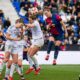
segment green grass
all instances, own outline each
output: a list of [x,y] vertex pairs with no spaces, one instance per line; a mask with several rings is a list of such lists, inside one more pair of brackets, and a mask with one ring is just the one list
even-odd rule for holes
[[[27,80],[79,80],[78,77],[80,73],[80,65],[59,65],[55,66],[49,65],[42,65],[42,69],[39,75],[35,76],[37,75],[34,75],[34,72],[33,72],[28,75],[25,74],[25,72],[28,68],[28,66],[24,66],[24,75],[26,79]],[[16,72],[14,75],[14,80],[20,80],[20,78],[18,74]],[[2,80],[3,76],[5,75],[3,75],[1,79],[0,77],[0,80]],[[2,73],[4,74],[4,72]]]

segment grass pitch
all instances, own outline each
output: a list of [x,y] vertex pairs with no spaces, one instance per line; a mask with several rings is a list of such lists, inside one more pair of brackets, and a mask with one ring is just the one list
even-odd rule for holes
[[[37,75],[34,75],[34,71],[31,73],[27,75],[26,76],[25,72],[28,68],[30,66],[24,66],[24,75],[26,79],[27,80],[79,80],[80,69],[80,65],[58,65],[54,66],[50,65],[42,65],[42,70],[41,70],[39,75],[35,76]],[[18,74],[16,72],[14,75],[14,80],[20,80],[20,78]],[[2,79],[1,77],[0,80],[2,80],[4,76],[4,71],[3,71],[2,75]]]

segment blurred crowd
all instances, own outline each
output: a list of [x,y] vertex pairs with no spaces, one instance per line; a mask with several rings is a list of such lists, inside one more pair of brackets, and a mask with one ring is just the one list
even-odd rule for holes
[[[69,33],[68,38],[65,38],[65,42],[67,42],[67,44],[76,44],[80,45],[80,0],[10,0],[13,2],[17,2],[20,4],[18,5],[17,6],[19,6],[20,9],[17,11],[20,16],[20,17],[24,19],[24,23],[28,23],[28,17],[33,14],[36,15],[37,19],[38,19],[44,34],[45,39],[45,43],[47,42],[49,34],[47,30],[46,29],[46,25],[45,21],[46,17],[44,14],[44,12],[46,9],[50,9],[52,13],[57,12],[58,12],[58,13],[61,17],[67,27],[68,35]],[[2,44],[4,44],[5,39],[6,38],[1,36],[5,36],[6,31],[9,26],[11,25],[11,21],[7,18],[8,19],[5,19],[5,15],[3,11],[1,9],[0,12],[0,44],[4,43]],[[16,8],[16,4],[15,6]],[[2,46],[1,47],[2,49]]]

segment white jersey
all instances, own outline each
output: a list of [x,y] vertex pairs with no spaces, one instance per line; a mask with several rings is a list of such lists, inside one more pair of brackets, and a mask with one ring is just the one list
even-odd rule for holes
[[17,45],[20,46],[24,46],[25,44],[24,40],[19,40],[21,41],[17,41]]
[[35,39],[43,37],[43,33],[40,27],[40,25],[38,21],[36,19],[33,24],[34,26],[34,28],[31,28],[32,36],[33,39]]
[[[12,38],[17,38],[20,34],[20,29],[15,27],[16,26],[10,26],[7,31],[8,35],[9,33]],[[11,43],[16,44],[17,42],[18,41],[7,40],[7,44],[10,44]],[[14,42],[15,42],[16,43],[14,43]]]

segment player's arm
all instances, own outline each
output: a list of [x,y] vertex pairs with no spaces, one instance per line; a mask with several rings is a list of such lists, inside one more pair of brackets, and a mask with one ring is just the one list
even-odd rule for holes
[[59,22],[61,23],[63,28],[64,28],[65,33],[65,37],[68,37],[68,34],[66,26],[62,20]]
[[27,24],[25,25],[29,28],[34,28],[35,25],[33,24]]
[[7,31],[6,36],[5,34],[6,39],[11,40],[13,40],[10,35],[11,35],[11,27],[13,26],[10,26]]
[[59,15],[57,15],[56,18],[61,24],[65,32],[65,37],[68,37],[68,34],[66,26]]
[[22,39],[20,38],[22,37],[12,38],[9,33],[7,33],[6,36],[7,39],[10,40],[18,41]]
[[29,28],[34,28],[35,25],[33,24],[25,24],[25,28],[24,31],[27,30],[31,29]]
[[13,37],[12,39],[9,33],[7,33],[6,36],[7,39],[12,40],[13,40]]
[[46,29],[48,30],[52,29],[50,27],[50,25],[46,25]]

